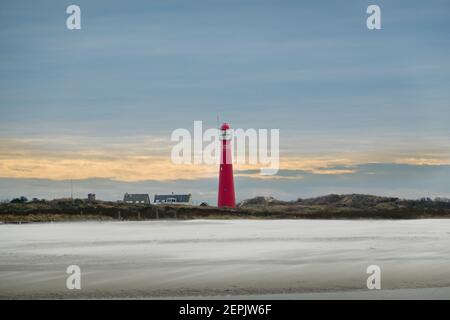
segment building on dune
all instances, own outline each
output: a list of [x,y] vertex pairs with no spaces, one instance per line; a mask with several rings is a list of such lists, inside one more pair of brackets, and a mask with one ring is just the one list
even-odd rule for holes
[[136,204],[142,203],[143,204],[150,204],[150,198],[148,194],[133,194],[125,193],[123,200],[123,202],[127,203]]
[[169,195],[161,195],[155,194],[154,199],[154,204],[162,204],[166,203],[171,204],[177,204],[192,205],[192,195],[190,194],[175,194],[173,193]]

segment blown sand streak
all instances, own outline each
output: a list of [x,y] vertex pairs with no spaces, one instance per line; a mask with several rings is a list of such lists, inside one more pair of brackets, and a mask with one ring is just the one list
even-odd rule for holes
[[[382,298],[384,292],[401,292],[393,297],[408,298],[427,297],[432,293],[434,298],[450,298],[450,248],[450,220],[429,219],[425,220],[355,220],[221,220],[51,223],[16,225],[0,225],[0,298],[122,298],[197,297],[212,295],[229,298],[255,297],[282,298],[325,298],[368,297],[366,266],[378,264],[382,270],[382,290],[377,295]],[[73,264],[80,265],[82,273],[82,290],[69,291],[65,288],[67,266]],[[365,295],[353,294],[362,291]]]

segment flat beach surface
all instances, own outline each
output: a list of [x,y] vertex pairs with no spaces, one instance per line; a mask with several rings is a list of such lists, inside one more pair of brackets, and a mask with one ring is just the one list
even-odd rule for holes
[[[248,298],[289,299],[356,299],[417,299],[421,298],[450,299],[450,220],[442,219],[420,220],[213,220],[118,222],[83,222],[0,225],[0,299],[23,298],[198,298],[244,299]],[[381,269],[381,291],[369,291],[366,286],[366,267],[377,264]],[[67,290],[66,285],[68,265],[78,265],[81,269],[81,290]]]

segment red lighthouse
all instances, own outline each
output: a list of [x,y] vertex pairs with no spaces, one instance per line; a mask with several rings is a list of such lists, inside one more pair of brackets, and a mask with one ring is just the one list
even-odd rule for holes
[[218,205],[218,207],[229,207],[234,208],[236,205],[235,201],[234,180],[233,176],[232,155],[231,140],[230,127],[226,122],[220,127],[221,151],[221,159],[219,173]]

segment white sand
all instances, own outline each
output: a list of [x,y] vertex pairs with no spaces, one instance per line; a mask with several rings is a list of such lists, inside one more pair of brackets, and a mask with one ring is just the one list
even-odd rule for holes
[[[222,298],[267,298],[272,299],[345,298],[450,298],[450,220],[432,219],[404,221],[350,220],[223,220],[57,223],[47,224],[0,225],[0,298],[143,298],[217,295]],[[382,290],[375,292],[366,289],[366,267],[372,264],[380,265],[382,272]],[[68,290],[66,286],[66,267],[73,264],[79,265],[82,272],[82,290]]]

